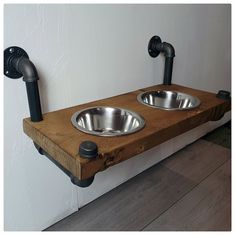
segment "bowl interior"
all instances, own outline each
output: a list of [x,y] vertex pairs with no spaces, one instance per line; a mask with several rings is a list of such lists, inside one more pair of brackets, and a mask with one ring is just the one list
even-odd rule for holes
[[200,100],[196,97],[183,93],[174,91],[158,90],[159,91],[154,91],[146,92],[139,94],[137,98],[140,103],[153,107],[169,110],[182,110],[191,109],[195,108],[200,105]]
[[133,133],[143,128],[145,124],[144,120],[141,116],[134,112],[129,110],[119,108],[107,107],[94,107],[92,108],[86,109],[75,113],[72,117],[72,123],[75,127],[84,132],[95,135],[104,136],[111,136],[124,135],[128,134]]

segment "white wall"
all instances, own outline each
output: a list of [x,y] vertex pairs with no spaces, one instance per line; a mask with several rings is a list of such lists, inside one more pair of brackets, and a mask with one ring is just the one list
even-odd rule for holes
[[[40,76],[40,89],[43,113],[134,90],[162,82],[164,61],[162,56],[154,59],[147,54],[147,45],[150,38],[154,35],[158,35],[165,41],[172,43],[176,49],[176,54],[173,71],[173,83],[179,84],[209,91],[216,92],[220,89],[230,90],[231,70],[231,40],[230,5],[17,5],[13,4],[4,6],[4,47],[15,45],[25,49],[36,66]],[[15,80],[4,78],[4,207],[5,230],[41,230],[69,214],[88,202],[158,161],[154,156],[159,154],[165,157],[176,150],[214,127],[212,123],[207,124],[198,129],[191,132],[182,140],[176,139],[170,143],[171,152],[164,145],[149,151],[140,156],[127,161],[98,174],[92,186],[86,189],[81,189],[71,184],[69,179],[60,170],[44,157],[37,153],[31,141],[22,131],[22,118],[29,116],[25,87],[21,79]]]

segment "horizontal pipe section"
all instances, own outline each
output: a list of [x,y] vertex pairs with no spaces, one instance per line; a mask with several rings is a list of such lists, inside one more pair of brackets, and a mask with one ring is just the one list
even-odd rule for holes
[[88,179],[80,180],[58,162],[53,158],[44,150],[37,144],[34,141],[34,145],[35,147],[41,155],[44,155],[51,161],[61,170],[68,176],[70,177],[72,183],[80,187],[87,187],[91,185],[94,180],[94,176],[89,177]]

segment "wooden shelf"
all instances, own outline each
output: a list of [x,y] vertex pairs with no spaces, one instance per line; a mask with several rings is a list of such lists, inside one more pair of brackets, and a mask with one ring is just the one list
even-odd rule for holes
[[[220,119],[225,113],[231,109],[231,102],[216,98],[215,94],[207,92],[176,85],[167,86],[163,85],[157,85],[117,96],[88,103],[44,114],[42,122],[31,122],[29,117],[23,120],[23,128],[25,133],[37,144],[43,149],[57,162],[79,179],[83,180],[93,176],[98,172],[102,171],[111,166],[117,164],[130,158],[187,131],[196,127],[206,122]],[[93,106],[109,106],[125,108],[132,110],[140,114],[145,119],[146,123],[145,128],[138,132],[129,135],[117,137],[102,137],[90,135],[79,131],[71,124],[71,118],[72,114],[82,109]],[[179,91],[198,97],[201,101],[201,105],[193,110],[183,111],[169,111],[152,108],[139,103],[136,98],[138,94],[142,92],[157,89],[163,89]],[[81,158],[78,153],[80,143],[85,140],[89,140],[96,143],[99,151],[99,155],[96,159],[90,160]]]

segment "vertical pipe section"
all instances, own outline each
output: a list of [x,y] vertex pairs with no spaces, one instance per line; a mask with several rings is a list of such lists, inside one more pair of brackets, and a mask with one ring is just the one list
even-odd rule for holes
[[161,42],[161,38],[158,36],[153,36],[150,40],[148,46],[148,51],[151,57],[157,57],[161,51],[162,53],[163,51],[165,58],[165,62],[164,73],[163,84],[166,85],[171,85],[172,74],[173,66],[173,59],[175,56],[175,51],[173,46],[169,43],[165,42]]
[[19,57],[16,57],[12,59],[12,63],[14,67],[23,77],[23,81],[25,82],[26,86],[29,108],[32,123],[33,122],[38,122],[43,120],[41,108],[39,91],[38,86],[38,81],[39,79],[38,74],[36,68],[32,62],[27,57],[23,56]]
[[173,59],[175,58],[171,57],[166,57],[165,60],[164,76],[163,84],[166,85],[171,85],[172,74],[173,64]]
[[34,122],[38,122],[42,120],[43,120],[41,109],[41,107],[39,93],[37,80],[35,81],[29,82],[25,82],[26,86],[28,101],[30,113],[31,121]]

